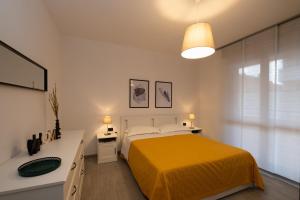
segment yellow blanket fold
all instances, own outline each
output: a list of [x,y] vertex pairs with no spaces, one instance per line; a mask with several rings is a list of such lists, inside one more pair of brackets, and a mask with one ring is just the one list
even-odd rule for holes
[[152,138],[133,141],[129,150],[128,162],[133,174],[137,181],[143,193],[151,200],[197,200],[220,193],[239,186],[253,183],[259,188],[263,189],[264,185],[254,158],[247,151],[227,145],[219,143],[209,139],[189,134],[184,135],[179,135],[156,138]]

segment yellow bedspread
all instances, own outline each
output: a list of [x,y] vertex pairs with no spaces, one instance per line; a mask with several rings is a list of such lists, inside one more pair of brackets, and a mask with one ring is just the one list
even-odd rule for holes
[[133,141],[130,147],[129,152],[128,162],[133,174],[137,181],[143,193],[151,200],[199,200],[206,197],[218,194],[241,185],[254,183],[258,188],[264,189],[264,185],[254,158],[246,151],[227,145],[222,144],[206,138],[190,134],[185,135],[179,135],[156,138],[152,138]]

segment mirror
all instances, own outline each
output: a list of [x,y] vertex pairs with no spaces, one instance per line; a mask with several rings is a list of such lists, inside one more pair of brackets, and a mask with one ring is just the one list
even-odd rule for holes
[[21,87],[26,88],[42,91],[47,91],[47,70],[43,67],[29,58],[19,52],[6,44],[0,40],[0,83],[8,85]]

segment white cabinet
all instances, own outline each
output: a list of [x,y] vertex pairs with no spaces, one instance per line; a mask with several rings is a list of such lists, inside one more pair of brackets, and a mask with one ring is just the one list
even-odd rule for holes
[[83,179],[84,173],[84,146],[83,139],[79,148],[69,173],[68,178],[64,185],[64,200],[79,200],[81,195],[81,187]]
[[105,135],[104,133],[100,133],[98,134],[97,135],[97,146],[98,152],[97,150],[98,159],[98,163],[103,163],[117,161],[117,134],[113,133],[109,134],[111,135]]
[[[84,177],[84,146],[83,137],[84,131],[70,131],[68,132],[63,132],[62,139],[54,141],[42,146],[40,152],[32,156],[28,156],[25,152],[1,165],[0,166],[0,200],[23,200],[27,199],[34,200],[80,200],[82,184]],[[44,157],[52,157],[50,156],[60,157],[62,161],[60,167],[54,171],[44,175],[35,177],[26,178],[18,176],[17,170],[18,166],[28,161]]]

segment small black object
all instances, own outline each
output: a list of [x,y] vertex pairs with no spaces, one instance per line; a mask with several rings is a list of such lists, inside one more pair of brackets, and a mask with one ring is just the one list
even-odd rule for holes
[[198,129],[190,131],[194,134],[199,133],[201,133],[201,130]]
[[18,172],[20,176],[25,177],[32,177],[42,175],[48,173],[57,169],[61,164],[61,158],[57,157],[44,157],[46,158],[42,158],[30,161],[21,165],[18,169]]
[[39,133],[39,138],[38,139],[41,146],[43,144],[42,139],[42,133]]
[[39,147],[39,143],[37,139],[36,140],[36,136],[35,133],[32,137],[32,152],[33,154],[37,153],[40,149]]
[[[30,156],[37,153],[39,150],[40,152],[41,140],[40,138],[38,139],[37,140],[35,133],[32,137],[32,139],[27,140],[27,147],[28,153]],[[40,137],[42,136],[38,136]]]
[[108,131],[111,132],[113,131],[113,128],[108,128]]
[[60,120],[56,119],[55,128],[55,139],[60,139],[61,138],[61,134],[60,129],[59,121]]
[[185,121],[183,124],[183,126],[186,126],[187,125]]
[[115,141],[118,139],[115,138],[102,138],[97,140],[99,141],[97,142],[104,143]]
[[27,141],[27,147],[28,153],[30,156],[33,155],[33,151],[32,144],[33,146],[33,141],[34,140],[30,139],[28,140]]
[[35,153],[36,153],[40,151],[41,141],[40,143],[39,137],[38,139],[34,139],[36,140]]

